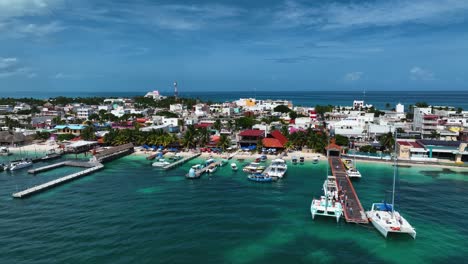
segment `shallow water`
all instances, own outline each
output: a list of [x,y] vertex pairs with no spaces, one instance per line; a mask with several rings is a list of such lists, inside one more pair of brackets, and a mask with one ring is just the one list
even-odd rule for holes
[[[326,163],[313,164],[307,160],[305,165],[289,165],[287,177],[281,181],[270,183],[256,183],[248,181],[242,171],[232,172],[228,164],[212,175],[204,175],[200,180],[186,180],[184,176],[190,166],[201,161],[197,159],[168,172],[153,167],[142,156],[129,156],[106,164],[104,169],[91,175],[23,200],[11,199],[11,193],[78,170],[67,167],[35,175],[27,174],[27,170],[0,173],[0,235],[2,243],[1,263],[304,263],[429,263],[462,262],[468,254],[468,228],[464,217],[468,215],[465,196],[468,191],[467,175],[454,171],[421,167],[400,168],[397,201],[401,213],[416,227],[418,233],[416,241],[406,237],[392,237],[386,240],[370,225],[345,224],[343,220],[337,224],[333,218],[312,220],[310,214],[311,199],[320,195],[326,172]],[[384,199],[387,191],[391,190],[393,167],[388,164],[363,163],[358,166],[364,178],[353,183],[365,209]]]

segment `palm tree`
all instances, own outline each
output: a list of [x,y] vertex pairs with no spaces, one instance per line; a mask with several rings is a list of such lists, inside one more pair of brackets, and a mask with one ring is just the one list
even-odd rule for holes
[[223,150],[223,151],[230,146],[231,142],[230,138],[227,135],[223,134],[220,137],[219,142],[218,140],[217,146],[222,148]]
[[381,145],[386,149],[390,151],[390,152],[393,151],[393,147],[395,142],[393,136],[392,132],[388,132],[388,133],[381,136],[380,141]]
[[193,125],[189,125],[183,137],[182,143],[183,141],[183,146],[186,148],[191,148],[197,145],[196,144],[195,138],[196,136],[196,131]]
[[221,130],[221,123],[220,119],[216,119],[216,120],[213,125],[213,128],[219,131]]
[[205,146],[210,140],[210,134],[207,128],[201,128],[197,130],[198,138],[198,142],[199,140],[200,145]]

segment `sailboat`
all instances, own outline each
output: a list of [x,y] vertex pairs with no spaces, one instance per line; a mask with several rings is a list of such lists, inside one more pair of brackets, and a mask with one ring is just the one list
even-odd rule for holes
[[341,204],[338,200],[338,190],[336,182],[336,177],[332,175],[328,175],[328,164],[327,166],[327,178],[324,182],[323,187],[324,195],[319,198],[321,199],[313,199],[311,205],[310,209],[311,211],[312,219],[315,219],[315,215],[333,217],[335,218],[338,223],[343,213],[343,209]]
[[386,238],[389,233],[405,234],[409,234],[414,240],[416,237],[416,231],[407,220],[396,211],[394,206],[395,202],[395,187],[397,170],[396,139],[396,132],[395,134],[395,141],[394,168],[393,182],[392,197],[392,202],[393,203],[389,204],[385,202],[381,203],[373,203],[370,211],[367,211],[366,214],[368,218],[377,230]]

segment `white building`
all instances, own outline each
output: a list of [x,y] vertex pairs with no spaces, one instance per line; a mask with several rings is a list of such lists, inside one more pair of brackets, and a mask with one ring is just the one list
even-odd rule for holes
[[164,96],[160,95],[159,91],[156,90],[154,91],[149,92],[144,96],[148,98],[153,98],[155,100],[161,100],[167,98]]
[[94,113],[94,109],[86,107],[82,107],[77,109],[77,117],[80,119],[85,119],[87,120],[90,115]]
[[180,119],[176,118],[172,118],[162,117],[162,125],[170,126],[175,127],[179,126],[178,125],[178,120]]
[[424,118],[425,115],[430,115],[431,113],[431,108],[429,107],[424,108],[418,107],[414,107],[414,112],[413,110],[414,115],[413,120],[413,130],[417,131],[421,131],[423,126]]
[[169,110],[172,112],[182,112],[184,110],[184,106],[181,104],[171,104]]
[[198,104],[194,106],[195,112],[194,112],[197,117],[206,116],[207,116],[207,110],[209,110],[209,109],[206,105],[202,104]]

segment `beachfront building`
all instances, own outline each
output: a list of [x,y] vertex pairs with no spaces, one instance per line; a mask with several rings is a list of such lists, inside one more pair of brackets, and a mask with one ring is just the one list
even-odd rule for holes
[[265,130],[260,130],[248,129],[242,131],[238,134],[237,141],[240,147],[243,147],[256,146],[258,142],[264,138],[265,138]]
[[70,125],[58,125],[53,128],[56,129],[56,133],[59,134],[72,134],[77,136],[81,135],[81,133],[86,126],[87,125],[72,124],[68,124]]
[[468,162],[468,151],[467,147],[468,141],[454,141],[432,140],[423,139],[419,140],[397,140],[397,153],[399,158],[416,161],[448,162]]
[[276,151],[285,149],[285,145],[288,140],[279,130],[274,130],[269,134],[268,133],[267,137],[262,139],[262,146],[267,149],[276,149]]

